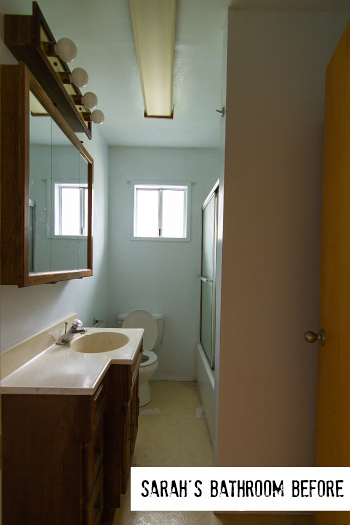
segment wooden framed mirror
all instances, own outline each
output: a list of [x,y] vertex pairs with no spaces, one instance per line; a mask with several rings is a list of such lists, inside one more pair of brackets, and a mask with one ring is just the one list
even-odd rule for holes
[[93,160],[24,63],[1,66],[1,167],[2,173],[1,196],[1,257],[2,261],[1,284],[16,284],[21,287],[92,276],[92,216]]

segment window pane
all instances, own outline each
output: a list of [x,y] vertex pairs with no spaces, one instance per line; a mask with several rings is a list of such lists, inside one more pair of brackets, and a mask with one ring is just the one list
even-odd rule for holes
[[158,220],[158,202],[159,190],[146,190],[136,189],[135,229],[134,233],[136,237],[159,237]]
[[86,188],[82,191],[84,191],[84,208],[83,212],[84,224],[84,235],[87,236],[88,234],[88,189]]
[[62,226],[61,235],[80,235],[80,188],[61,188],[61,216]]
[[163,190],[162,229],[162,237],[175,238],[184,238],[185,203],[185,190]]

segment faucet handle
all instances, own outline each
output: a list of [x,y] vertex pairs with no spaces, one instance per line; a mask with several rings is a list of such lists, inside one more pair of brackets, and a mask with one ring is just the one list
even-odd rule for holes
[[66,335],[67,331],[68,322],[65,322],[65,332],[64,332]]
[[83,322],[81,320],[77,319],[75,319],[72,324],[72,326],[75,330],[76,329],[82,326],[83,324]]

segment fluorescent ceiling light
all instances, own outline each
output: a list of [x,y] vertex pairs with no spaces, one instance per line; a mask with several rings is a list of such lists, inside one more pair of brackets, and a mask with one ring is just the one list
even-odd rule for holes
[[145,111],[145,117],[173,118],[173,87],[175,44],[176,0],[129,0],[129,5],[142,91]]

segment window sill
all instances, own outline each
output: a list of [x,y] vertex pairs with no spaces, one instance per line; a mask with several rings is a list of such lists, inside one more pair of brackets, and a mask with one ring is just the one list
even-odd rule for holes
[[167,242],[171,241],[178,242],[189,242],[190,240],[190,238],[189,237],[185,238],[174,238],[156,237],[131,237],[131,239],[129,240],[136,241],[151,241],[160,242],[164,241]]
[[76,236],[74,235],[57,235],[49,236],[48,234],[47,239],[56,240],[87,240],[88,237],[85,235]]

